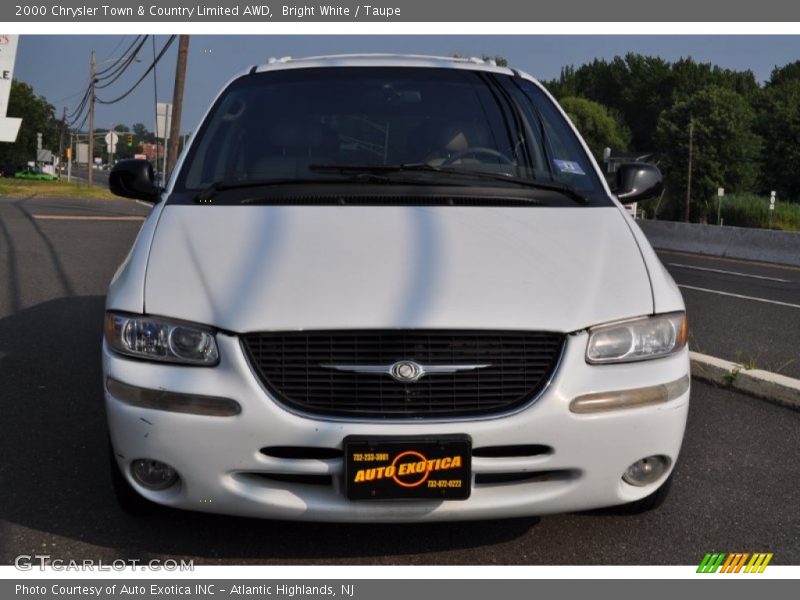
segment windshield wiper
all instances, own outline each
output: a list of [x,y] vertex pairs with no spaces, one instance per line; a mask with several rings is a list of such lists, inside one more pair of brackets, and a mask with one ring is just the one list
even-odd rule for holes
[[378,173],[419,172],[449,175],[459,177],[484,179],[512,183],[536,189],[558,192],[581,204],[588,204],[589,200],[585,195],[578,190],[566,184],[557,182],[548,182],[506,174],[447,167],[436,166],[425,163],[409,163],[407,164],[371,165],[327,164],[314,164],[309,166],[309,171],[323,173]]
[[[295,184],[338,184],[348,181],[339,179],[305,178],[274,178],[270,179],[236,180],[224,180],[215,182],[205,189],[196,195],[195,200],[199,203],[211,203],[216,196],[221,192],[232,190],[275,186]],[[379,175],[366,173],[363,175],[352,178],[358,182],[379,183],[386,183],[388,179]]]
[[209,202],[220,192],[229,190],[271,186],[284,184],[298,181],[297,179],[277,178],[271,179],[235,180],[223,180],[212,183],[209,187],[198,193],[195,199],[199,202]]

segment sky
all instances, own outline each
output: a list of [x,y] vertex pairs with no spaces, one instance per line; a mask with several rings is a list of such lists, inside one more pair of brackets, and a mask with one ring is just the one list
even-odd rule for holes
[[[181,132],[191,132],[198,124],[210,102],[233,75],[271,57],[378,52],[442,55],[456,53],[467,56],[499,55],[508,59],[510,65],[543,80],[556,78],[565,64],[579,66],[597,58],[608,59],[631,52],[661,57],[671,62],[685,56],[737,70],[752,70],[759,82],[767,80],[773,68],[800,59],[800,36],[693,35],[603,36],[533,35],[529,36],[495,35],[488,36],[430,35],[356,36],[288,35],[241,36],[219,35],[212,36],[192,35],[190,43]],[[59,116],[65,106],[70,113],[79,103],[88,83],[90,52],[96,50],[98,70],[109,67],[125,50],[136,36],[38,35],[21,35],[13,78],[32,84],[34,91],[54,105]],[[96,127],[105,128],[142,122],[152,131],[155,127],[155,91],[159,102],[171,102],[177,51],[176,41],[157,65],[157,91],[151,73],[126,99],[111,105],[97,105]],[[106,89],[97,91],[98,98],[111,100],[127,91],[151,63],[154,54],[151,37],[142,49],[141,62],[132,64],[123,76]],[[169,36],[155,36],[155,51],[159,51]]]

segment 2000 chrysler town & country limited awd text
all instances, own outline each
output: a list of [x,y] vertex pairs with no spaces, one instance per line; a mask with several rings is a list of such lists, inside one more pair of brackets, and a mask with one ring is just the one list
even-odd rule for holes
[[118,498],[130,510],[160,504],[178,508],[268,518],[337,521],[417,521],[500,518],[626,505],[631,511],[651,508],[663,501],[682,441],[689,402],[689,362],[684,304],[675,285],[618,198],[631,202],[659,194],[662,178],[655,167],[641,163],[622,165],[611,190],[574,127],[548,93],[528,75],[483,61],[376,55],[277,60],[232,79],[213,103],[163,191],[154,185],[150,162],[120,161],[109,177],[113,192],[155,204],[128,256],[115,275],[108,294],[103,353],[105,397],[112,449],[112,471]]

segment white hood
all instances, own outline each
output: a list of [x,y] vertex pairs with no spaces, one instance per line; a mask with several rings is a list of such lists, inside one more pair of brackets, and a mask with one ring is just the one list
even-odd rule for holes
[[618,208],[530,208],[299,206],[164,206],[146,267],[145,313],[180,318],[232,331],[391,328],[444,328],[572,331],[608,321],[652,313],[653,305],[650,284],[640,251]]

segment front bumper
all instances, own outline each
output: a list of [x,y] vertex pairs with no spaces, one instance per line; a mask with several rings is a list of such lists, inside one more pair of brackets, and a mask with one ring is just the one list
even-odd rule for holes
[[[532,406],[507,416],[443,422],[348,422],[293,414],[272,400],[253,374],[236,337],[217,334],[221,363],[215,368],[193,368],[131,360],[112,353],[104,343],[103,362],[105,376],[139,387],[233,398],[242,405],[241,414],[230,417],[210,417],[139,408],[121,402],[106,391],[105,396],[111,439],[119,466],[132,486],[148,499],[177,508],[244,516],[293,520],[384,522],[482,519],[540,515],[611,506],[631,502],[653,493],[670,473],[649,486],[635,487],[621,481],[622,474],[631,463],[650,455],[667,455],[672,469],[678,457],[688,411],[689,392],[661,405],[592,414],[570,413],[569,402],[577,396],[594,392],[636,388],[674,381],[689,374],[688,348],[668,358],[629,364],[593,366],[585,364],[586,334],[569,335],[560,366],[550,385]],[[348,501],[343,494],[343,458],[279,458],[263,455],[259,449],[269,446],[284,446],[341,449],[345,435],[397,436],[440,435],[445,434],[469,434],[474,448],[537,444],[551,447],[553,451],[539,456],[472,457],[473,485],[468,501]],[[141,487],[130,477],[130,462],[139,458],[157,459],[172,465],[180,475],[180,483],[167,490],[154,492]],[[474,483],[477,475],[543,472],[543,477],[504,483]],[[331,476],[328,484],[297,483],[306,475]],[[291,476],[294,480],[265,479],[262,474]]]

